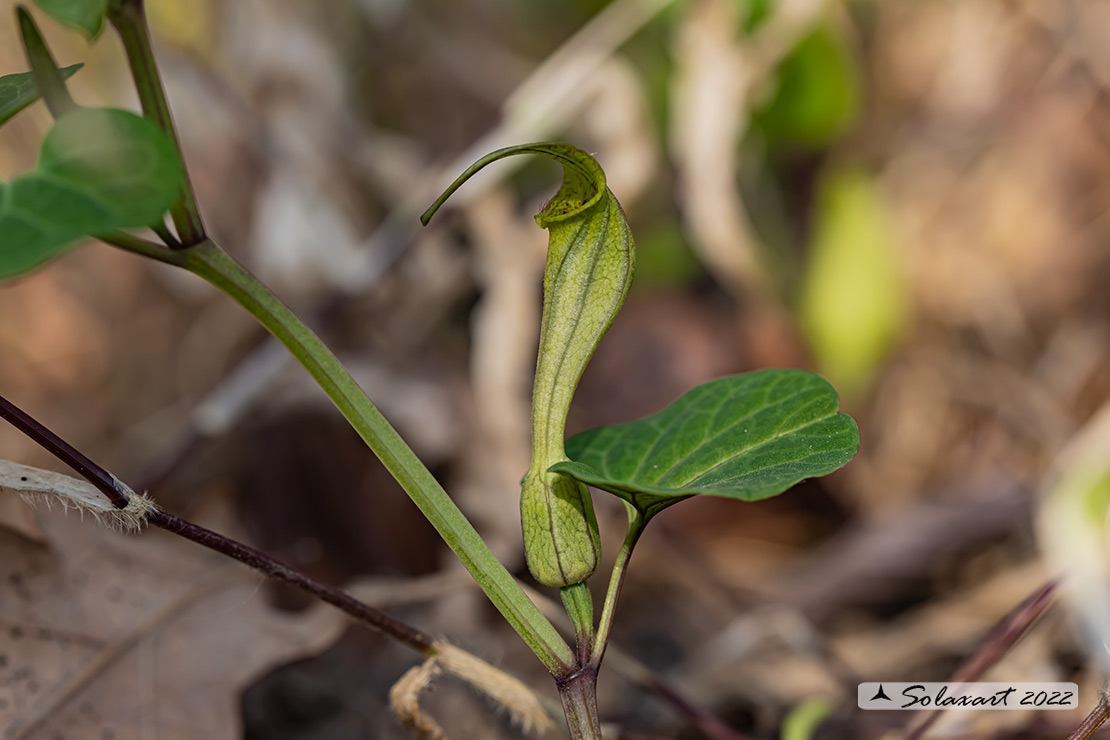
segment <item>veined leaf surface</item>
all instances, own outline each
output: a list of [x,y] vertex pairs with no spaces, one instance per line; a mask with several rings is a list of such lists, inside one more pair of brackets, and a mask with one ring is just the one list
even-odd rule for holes
[[549,468],[616,495],[649,516],[691,495],[705,494],[754,501],[777,495],[802,480],[830,473],[846,464],[857,451],[860,438],[853,418],[838,411],[838,396],[830,384],[818,376],[801,370],[765,370],[716,380],[693,389],[659,413],[634,422],[586,431],[567,440],[566,451],[572,462],[561,462]]
[[[7,75],[0,77],[0,126],[5,123],[38,99],[40,95],[30,72]],[[79,63],[59,69],[63,78],[69,78],[85,65]]]

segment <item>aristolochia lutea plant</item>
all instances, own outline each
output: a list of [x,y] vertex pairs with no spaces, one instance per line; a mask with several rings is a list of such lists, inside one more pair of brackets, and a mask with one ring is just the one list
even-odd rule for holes
[[[41,96],[56,120],[44,139],[36,168],[0,185],[0,280],[31,272],[88,237],[187,270],[221,289],[250,312],[299,360],[410,496],[494,604],[556,679],[572,738],[601,738],[594,689],[632,550],[648,522],[664,508],[695,495],[711,495],[751,501],[777,495],[803,479],[826,474],[844,465],[857,451],[858,435],[853,419],[839,412],[837,395],[825,380],[801,370],[766,370],[719,379],[693,389],[659,413],[639,421],[591,430],[565,440],[565,421],[579,378],[627,296],[635,262],[632,232],[599,164],[588,154],[568,144],[544,143],[511,147],[488,154],[463,173],[421,218],[425,225],[439,206],[476,171],[509,155],[538,154],[563,165],[563,185],[535,219],[549,234],[531,425],[532,461],[522,478],[520,504],[522,535],[529,572],[539,584],[558,589],[574,628],[574,649],[537,609],[437,481],[324,344],[309,328],[205,232],[196,198],[184,168],[140,0],[110,0],[104,3],[43,3],[45,12],[93,37],[107,20],[121,36],[144,113],[79,106],[70,98],[65,82],[80,66],[58,69],[29,13],[19,7],[18,20],[31,71],[0,77],[0,125]],[[602,561],[602,546],[589,487],[620,497],[628,514],[628,529],[617,553],[600,615],[596,620],[588,584]],[[429,657],[457,654],[389,616],[355,604],[337,590],[317,584],[308,589]],[[108,495],[96,507],[129,507],[130,490],[83,458],[79,471]],[[201,536],[153,504],[139,515],[146,521],[212,546],[215,533]],[[303,586],[311,580],[283,565],[259,569]],[[239,558],[244,548],[229,546],[220,550]]]

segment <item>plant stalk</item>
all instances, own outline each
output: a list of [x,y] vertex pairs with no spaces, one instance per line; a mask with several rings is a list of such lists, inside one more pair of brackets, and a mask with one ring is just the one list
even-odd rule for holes
[[567,722],[571,740],[601,740],[602,736],[596,700],[597,669],[587,665],[564,680],[556,682]]
[[[949,680],[955,682],[965,682],[976,681],[990,668],[1004,657],[1054,602],[1058,584],[1057,580],[1050,580],[1025,599],[999,622],[971,657],[955,671]],[[933,711],[922,710],[911,716],[903,740],[921,740],[943,713],[938,709]]]
[[1068,736],[1067,740],[1089,740],[1096,732],[1110,717],[1110,687],[1105,687],[1100,693],[1098,703],[1078,727]]
[[[122,41],[144,114],[149,119],[156,123],[170,139],[178,153],[182,151],[158,70],[142,0],[122,0],[113,4],[108,16]],[[206,236],[195,194],[186,167],[183,185],[178,202],[170,210],[180,241],[176,248],[188,247],[202,242]]]
[[153,248],[143,240],[109,235],[110,243],[189,270],[218,287],[243,306],[284,345],[308,371],[428,519],[496,607],[556,678],[571,674],[576,664],[575,656],[568,645],[517,584],[434,477],[366,395],[327,346],[296,315],[235,260],[209,239],[183,250]]
[[633,550],[649,519],[644,514],[628,506],[629,523],[625,539],[617,555],[605,598],[594,643],[594,650],[589,663],[595,670],[600,667],[609,639],[615,613],[615,608]]
[[575,631],[578,658],[579,664],[586,665],[590,660],[594,646],[594,633],[592,596],[586,581],[560,588],[560,594]]

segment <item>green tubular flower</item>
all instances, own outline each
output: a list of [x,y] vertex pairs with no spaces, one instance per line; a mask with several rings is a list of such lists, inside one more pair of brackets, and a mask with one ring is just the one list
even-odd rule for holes
[[526,557],[530,571],[539,583],[557,588],[582,582],[596,570],[600,559],[600,537],[587,486],[548,468],[567,459],[564,449],[564,429],[571,399],[586,365],[624,302],[632,278],[634,262],[634,243],[621,207],[607,187],[602,168],[588,153],[566,144],[548,143],[511,147],[493,152],[472,165],[421,218],[425,223],[438,206],[468,178],[488,163],[514,154],[531,153],[547,156],[563,164],[565,178],[558,192],[536,217],[537,224],[550,232],[544,280],[544,304],[532,410],[532,464],[522,483],[521,515]]

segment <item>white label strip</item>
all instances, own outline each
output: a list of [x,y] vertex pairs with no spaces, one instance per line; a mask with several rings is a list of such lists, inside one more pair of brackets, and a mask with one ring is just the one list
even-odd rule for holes
[[1078,708],[1078,688],[1076,684],[1059,682],[1028,683],[976,682],[867,682],[858,685],[858,707],[867,710],[1065,710]]

